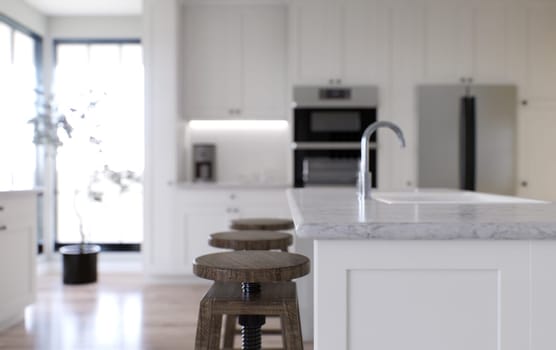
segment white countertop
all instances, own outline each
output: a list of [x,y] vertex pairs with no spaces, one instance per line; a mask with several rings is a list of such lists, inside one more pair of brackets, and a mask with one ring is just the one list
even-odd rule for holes
[[452,239],[471,240],[481,239],[490,240],[529,240],[556,239],[556,203],[491,203],[469,204],[388,204],[372,200],[359,200],[355,188],[304,188],[302,189],[289,189],[287,193],[291,211],[296,227],[296,234],[301,238],[335,240],[367,240],[371,239],[384,240],[448,240]]
[[44,192],[42,188],[0,188],[0,196],[6,198],[14,196],[27,195],[33,194],[34,195],[40,195]]

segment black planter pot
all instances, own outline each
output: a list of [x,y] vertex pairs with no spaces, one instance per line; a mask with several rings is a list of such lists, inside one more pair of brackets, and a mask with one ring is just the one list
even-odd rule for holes
[[63,258],[63,284],[78,284],[93,283],[97,281],[97,256],[101,249],[99,245],[85,244],[83,245],[70,245],[61,247],[60,252]]

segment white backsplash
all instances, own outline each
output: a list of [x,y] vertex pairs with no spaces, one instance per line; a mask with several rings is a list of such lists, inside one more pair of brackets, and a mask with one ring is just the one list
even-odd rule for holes
[[288,184],[290,180],[292,152],[290,148],[290,128],[270,130],[192,130],[186,126],[185,137],[182,167],[180,176],[182,180],[191,181],[193,177],[192,145],[196,143],[211,143],[216,145],[216,181],[220,183],[233,183],[265,185]]

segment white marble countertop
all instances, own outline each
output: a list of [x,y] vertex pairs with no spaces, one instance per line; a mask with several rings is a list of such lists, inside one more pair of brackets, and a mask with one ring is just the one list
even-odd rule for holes
[[487,240],[531,240],[556,239],[556,203],[492,203],[470,204],[386,204],[373,199],[360,201],[354,188],[304,188],[287,190],[288,199],[296,228],[296,235],[301,238],[335,240],[449,240],[453,239],[470,240],[482,239]]

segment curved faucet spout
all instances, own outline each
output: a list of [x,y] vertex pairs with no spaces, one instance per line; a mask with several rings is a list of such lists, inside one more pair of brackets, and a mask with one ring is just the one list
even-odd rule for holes
[[361,156],[359,174],[359,195],[366,199],[371,198],[371,175],[369,171],[369,162],[368,158],[369,154],[369,141],[371,136],[378,128],[385,127],[391,129],[397,136],[400,141],[402,147],[405,147],[405,139],[401,128],[397,125],[388,121],[377,121],[366,128],[362,135],[361,142]]

